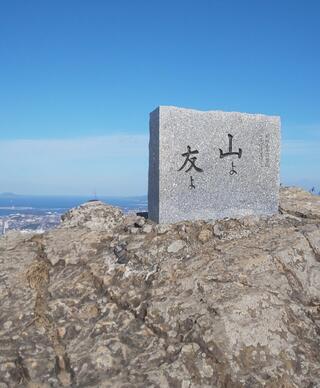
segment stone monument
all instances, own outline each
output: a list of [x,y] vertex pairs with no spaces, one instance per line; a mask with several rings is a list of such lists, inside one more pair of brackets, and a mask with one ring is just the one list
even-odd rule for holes
[[150,114],[149,172],[148,209],[149,218],[158,223],[170,223],[186,220],[204,220],[241,217],[249,215],[271,215],[278,212],[280,147],[280,117],[233,112],[213,111],[201,111],[168,106],[160,106]]

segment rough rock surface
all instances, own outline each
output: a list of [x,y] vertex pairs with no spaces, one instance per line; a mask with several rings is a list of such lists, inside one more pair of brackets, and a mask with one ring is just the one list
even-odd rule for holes
[[0,239],[0,387],[162,387],[262,387],[283,388],[320,387],[320,198],[298,189],[281,190],[280,214],[269,218],[251,218],[213,222],[189,222],[158,226],[137,216],[124,216],[119,210],[98,202],[89,203],[67,213],[61,226],[42,235],[28,235],[12,232]]

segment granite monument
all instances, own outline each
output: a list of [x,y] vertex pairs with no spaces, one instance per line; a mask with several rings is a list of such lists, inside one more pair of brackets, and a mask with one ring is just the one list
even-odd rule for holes
[[280,120],[278,116],[217,111],[201,111],[168,106],[160,106],[150,114],[149,172],[148,205],[149,218],[158,223],[170,223],[186,220],[204,220],[241,217],[249,215],[271,215],[278,212],[280,147]]

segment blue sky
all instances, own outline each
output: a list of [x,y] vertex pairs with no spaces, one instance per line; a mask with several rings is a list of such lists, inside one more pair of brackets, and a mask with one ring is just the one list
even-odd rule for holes
[[90,194],[95,190],[102,195],[139,195],[147,192],[148,146],[148,115],[157,105],[173,105],[204,110],[212,109],[281,115],[283,144],[281,171],[282,183],[320,187],[320,2],[316,0],[301,1],[293,0],[269,1],[247,0],[164,0],[160,2],[152,0],[9,0],[0,2],[0,159],[1,169],[0,190],[31,194]]

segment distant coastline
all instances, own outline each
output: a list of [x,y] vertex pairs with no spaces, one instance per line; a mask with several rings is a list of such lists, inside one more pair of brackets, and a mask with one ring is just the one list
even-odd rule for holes
[[65,213],[69,210],[91,200],[99,200],[108,204],[121,208],[124,213],[133,212],[143,212],[147,210],[147,196],[120,197],[102,196],[95,197],[91,196],[45,195],[22,195],[6,192],[8,193],[0,193],[0,235],[6,234],[10,230],[19,230],[19,231],[40,233],[58,226],[61,220],[61,215]]

